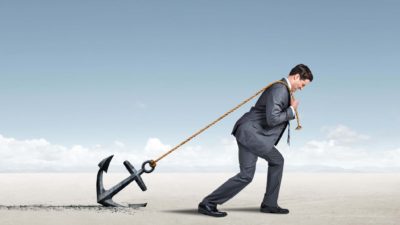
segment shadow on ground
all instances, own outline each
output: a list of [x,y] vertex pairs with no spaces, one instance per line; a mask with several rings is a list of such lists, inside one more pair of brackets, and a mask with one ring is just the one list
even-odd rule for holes
[[[235,212],[255,212],[259,213],[260,211],[259,207],[240,207],[236,208],[224,208],[219,210],[224,211],[230,212],[228,211]],[[197,208],[192,208],[190,209],[181,209],[167,210],[163,210],[163,212],[180,214],[193,215],[202,215],[198,213]]]

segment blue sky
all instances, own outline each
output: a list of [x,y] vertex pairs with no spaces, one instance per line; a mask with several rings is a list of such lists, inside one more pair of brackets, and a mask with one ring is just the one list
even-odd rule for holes
[[[294,65],[305,62],[313,72],[316,79],[303,91],[295,95],[300,101],[299,111],[304,130],[300,132],[293,131],[292,148],[302,148],[314,140],[325,141],[332,132],[345,130],[358,137],[358,145],[368,152],[397,151],[400,147],[397,141],[400,127],[400,106],[396,102],[399,96],[397,89],[400,79],[397,74],[400,48],[399,39],[400,3],[395,1],[186,1],[0,1],[0,102],[0,134],[7,140],[25,141],[42,139],[49,143],[69,149],[82,145],[89,150],[101,145],[104,151],[122,147],[132,154],[140,154],[155,137],[163,145],[175,145],[269,83],[285,76]],[[194,140],[191,144],[206,149],[216,148],[225,140],[231,138],[230,131],[235,121],[252,106],[254,101],[246,105]],[[14,151],[8,145],[3,151]]]

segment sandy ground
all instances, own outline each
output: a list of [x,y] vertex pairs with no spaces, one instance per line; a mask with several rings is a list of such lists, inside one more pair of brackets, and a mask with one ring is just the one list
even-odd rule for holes
[[[252,183],[234,198],[218,208],[228,212],[228,216],[223,218],[214,218],[201,215],[197,213],[197,205],[199,201],[234,173],[154,173],[144,174],[143,178],[148,188],[147,192],[142,192],[135,183],[131,184],[113,199],[118,202],[123,204],[148,202],[147,207],[136,209],[131,208],[115,210],[97,206],[95,188],[96,174],[59,174],[55,173],[43,174],[0,174],[0,225],[6,225],[11,224],[15,225],[34,224],[46,225],[71,224],[114,224],[156,224],[214,224],[238,224],[243,225],[272,224],[343,225],[400,225],[400,174],[330,173],[284,173],[279,203],[283,207],[290,208],[290,214],[286,215],[263,214],[259,212],[259,205],[265,190],[266,174],[262,173],[257,173]],[[110,173],[105,176],[106,187],[110,187],[128,175],[124,173]]]

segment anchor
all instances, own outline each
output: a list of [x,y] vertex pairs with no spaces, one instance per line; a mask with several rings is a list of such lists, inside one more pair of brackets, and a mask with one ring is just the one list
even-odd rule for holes
[[[131,175],[113,187],[108,190],[105,190],[103,184],[103,172],[107,172],[110,163],[113,155],[110,156],[102,160],[98,165],[100,168],[97,175],[97,202],[103,206],[114,207],[124,207],[124,206],[114,202],[111,198],[115,195],[128,185],[135,180],[138,185],[142,191],[146,191],[147,188],[142,179],[141,176],[144,173],[151,173],[154,169],[158,161],[159,161],[192,139],[212,126],[237,109],[257,96],[276,83],[281,83],[286,86],[293,100],[294,97],[286,83],[281,81],[277,81],[272,83],[260,90],[252,96],[248,98],[235,107],[230,110],[203,128],[198,131],[164,154],[155,160],[148,160],[143,163],[141,168],[138,172],[128,161],[123,162],[125,166]],[[300,124],[298,113],[296,108],[295,111],[298,127],[297,125],[296,131],[302,128]],[[129,204],[129,206],[140,206],[145,207],[147,203],[143,204]],[[152,169],[146,169],[147,163]]]
[[[130,162],[126,161],[123,163],[130,174],[129,176],[108,190],[105,190],[103,183],[103,172],[107,172],[110,163],[113,157],[113,154],[101,161],[98,165],[100,169],[99,170],[97,176],[96,188],[97,192],[97,202],[103,206],[114,207],[125,207],[117,203],[112,200],[113,196],[120,192],[123,189],[133,181],[137,181],[136,182],[141,189],[141,190],[146,192],[147,188],[142,179],[141,176],[144,173],[151,173],[154,169],[152,160],[150,160],[143,162],[141,169],[138,171],[132,166]],[[131,204],[128,206],[144,207],[148,204],[146,203],[142,204]],[[151,168],[147,170],[146,165],[149,164]]]

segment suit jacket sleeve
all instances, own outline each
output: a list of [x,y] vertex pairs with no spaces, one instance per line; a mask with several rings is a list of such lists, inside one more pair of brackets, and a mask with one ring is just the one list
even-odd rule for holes
[[278,125],[286,122],[295,118],[293,111],[290,107],[289,102],[290,97],[286,87],[282,85],[278,85],[275,87],[271,87],[270,93],[267,95],[266,112],[266,122],[269,127],[274,127]]

